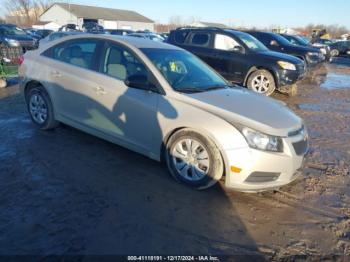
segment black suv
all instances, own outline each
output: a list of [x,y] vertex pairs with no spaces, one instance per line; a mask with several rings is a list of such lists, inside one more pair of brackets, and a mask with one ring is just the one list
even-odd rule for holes
[[270,51],[259,41],[247,33],[229,29],[209,28],[180,28],[170,32],[167,42],[183,48],[193,53],[203,60],[217,71],[229,81],[243,85],[256,92],[268,95],[272,94],[275,89],[279,90],[283,92],[288,92],[288,87],[304,76],[305,68],[303,61],[295,57],[280,53]]
[[281,52],[295,56],[305,61],[308,66],[316,65],[324,61],[324,56],[320,50],[316,48],[301,46],[294,45],[290,43],[287,39],[276,33],[269,32],[253,31],[246,31],[250,34],[256,38],[264,44],[268,48],[273,51]]

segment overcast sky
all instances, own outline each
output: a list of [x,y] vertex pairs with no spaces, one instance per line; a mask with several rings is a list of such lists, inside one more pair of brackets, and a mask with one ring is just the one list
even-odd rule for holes
[[[168,23],[170,17],[176,15],[182,16],[185,18],[195,17],[204,21],[219,22],[235,26],[249,26],[266,27],[272,25],[279,25],[289,27],[304,26],[311,23],[334,24],[344,25],[350,29],[350,0],[291,0],[287,1],[275,0],[72,0],[68,2],[89,5],[96,5],[104,7],[134,10],[158,22]],[[61,0],[61,2],[67,2],[68,0]]]

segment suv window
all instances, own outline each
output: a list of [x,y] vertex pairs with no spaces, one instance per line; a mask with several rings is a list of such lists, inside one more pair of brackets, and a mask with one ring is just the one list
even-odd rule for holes
[[231,37],[226,35],[221,34],[217,34],[215,35],[215,39],[214,48],[217,49],[222,50],[229,51],[233,50],[235,46],[240,46],[240,44],[235,40]]
[[271,42],[273,39],[269,34],[259,33],[256,34],[257,37],[264,45],[269,46]]
[[185,42],[187,35],[188,37],[189,31],[187,30],[177,30],[176,32],[175,30],[174,38],[175,42],[179,44],[183,44]]
[[211,34],[205,33],[194,33],[192,36],[191,40],[191,44],[196,45],[203,46],[207,46],[209,45],[210,35]]
[[92,60],[99,40],[89,39],[80,39],[78,40],[74,40],[61,43],[51,48],[43,53],[43,55],[57,60],[77,66],[85,68],[92,68]]
[[107,43],[104,51],[102,56],[102,60],[99,71],[102,73],[120,80],[124,80],[128,77],[132,75],[148,75],[148,71],[145,66],[141,63],[139,59],[134,56],[133,54],[123,47],[118,45],[114,43]]

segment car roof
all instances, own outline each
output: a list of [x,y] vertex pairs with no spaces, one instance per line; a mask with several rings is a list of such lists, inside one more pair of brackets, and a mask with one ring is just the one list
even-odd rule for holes
[[140,49],[143,48],[165,49],[172,50],[182,50],[181,48],[165,43],[142,38],[140,38],[129,36],[112,35],[106,34],[87,34],[83,33],[81,34],[73,34],[75,35],[65,37],[64,40],[62,38],[62,42],[75,39],[94,38],[101,39],[110,40],[126,44],[126,45],[130,45]]

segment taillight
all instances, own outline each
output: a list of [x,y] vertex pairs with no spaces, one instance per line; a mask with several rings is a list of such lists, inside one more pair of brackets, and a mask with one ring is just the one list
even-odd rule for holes
[[18,62],[20,66],[24,61],[24,56],[23,55],[19,57]]

